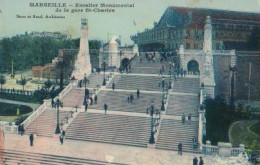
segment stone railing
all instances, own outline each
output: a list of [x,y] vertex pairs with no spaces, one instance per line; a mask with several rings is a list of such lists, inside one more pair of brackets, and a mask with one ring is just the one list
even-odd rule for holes
[[206,155],[217,155],[226,157],[231,156],[237,156],[241,153],[244,153],[245,151],[244,145],[242,144],[240,144],[240,146],[236,148],[232,147],[231,143],[227,143],[219,142],[217,146],[211,145],[211,143],[212,142],[208,141],[207,140],[206,145],[203,145],[202,150],[202,152]]
[[36,110],[28,117],[27,118],[27,119],[22,122],[22,126],[23,124],[25,129],[35,118],[36,118],[41,114],[47,109],[47,107],[51,106],[51,99],[47,100],[44,100],[44,103]]
[[198,143],[200,147],[200,149],[202,149],[203,143],[203,138],[206,134],[206,125],[205,110],[202,104],[203,104],[205,96],[204,98],[204,90],[202,87],[200,90],[200,106],[198,107],[199,117],[198,135]]
[[213,50],[212,53],[214,55],[235,55],[235,50]]
[[33,95],[33,91],[23,90],[25,91],[21,90],[9,89],[2,88],[4,89],[0,90],[0,93],[13,94],[20,95],[24,95],[29,96]]
[[60,100],[61,99],[73,88],[73,84],[75,83],[72,82],[68,84],[62,91],[59,95]]
[[16,123],[12,122],[11,124],[7,124],[3,125],[4,133],[17,134],[18,132],[18,126],[14,124]]
[[184,54],[192,54],[203,55],[203,50],[198,50],[188,49],[184,49]]

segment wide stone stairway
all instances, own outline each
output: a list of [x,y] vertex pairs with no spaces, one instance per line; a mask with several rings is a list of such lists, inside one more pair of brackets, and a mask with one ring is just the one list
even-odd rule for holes
[[200,79],[198,78],[188,78],[185,77],[181,78],[177,78],[177,80],[176,80],[174,85],[173,92],[184,93],[191,93],[196,94],[198,95],[200,84]]
[[120,164],[118,163],[111,163],[102,161],[98,161],[87,159],[73,157],[63,156],[53,155],[37,153],[28,152],[24,152],[12,150],[0,150],[0,153],[2,157],[2,161],[4,165],[52,165],[84,165],[93,164],[97,165],[116,164]]
[[191,113],[191,116],[198,116],[198,108],[199,104],[198,97],[197,95],[177,95],[172,93],[170,96],[170,98],[167,111],[166,114],[168,115],[172,115],[181,116],[183,113],[186,117],[187,116]]
[[[28,135],[32,133],[37,135],[38,136],[44,136],[51,137],[54,135],[56,127],[57,119],[57,111],[55,110],[49,109],[45,110],[45,111],[29,124],[29,126],[25,128],[25,134],[29,134]],[[60,122],[66,117],[70,115],[71,114],[67,111],[60,111],[59,114],[60,120],[59,120]]]
[[[155,59],[155,62],[151,61],[148,61],[144,56],[140,57],[136,57],[132,63],[132,66],[131,73],[148,74],[159,74],[160,68],[161,70],[163,65],[164,69],[164,72],[163,70],[162,74],[167,75],[169,70],[168,62],[162,61],[164,62],[160,62],[160,57],[157,55]],[[142,62],[140,62],[140,58],[142,58]]]
[[[103,90],[105,91],[100,91],[98,94],[98,100],[97,104],[90,105],[89,108],[103,110],[103,106],[105,102],[108,106],[108,111],[118,111],[129,112],[146,113],[146,108],[150,106],[152,101],[154,102],[155,106],[155,108],[160,108],[161,98],[162,97],[160,93],[145,93],[141,92],[138,100],[136,92],[115,91],[107,91]],[[132,103],[128,103],[127,98],[130,94],[134,94],[134,99]]]
[[146,147],[149,139],[150,122],[149,118],[143,117],[128,116],[120,115],[99,114],[93,113],[89,113],[83,112],[85,113],[80,113],[68,128],[66,138],[76,140],[82,140],[96,142],[101,142],[106,143],[126,145],[142,147]]
[[[111,88],[113,81],[115,84],[115,88],[118,89],[131,90],[135,90],[140,89],[138,90],[153,91],[160,91],[162,90],[160,85],[162,81],[162,77],[156,76],[152,76],[136,75],[132,75],[128,74],[130,75],[116,75],[113,80],[107,87],[107,88]],[[165,83],[168,83],[169,81],[169,77],[164,77]]]
[[190,152],[194,152],[193,148],[192,137],[197,137],[198,126],[198,122],[191,122],[191,124],[185,123],[186,124],[182,124],[182,122],[178,120],[168,119],[163,119],[162,124],[159,135],[158,140],[156,144],[156,148],[158,149],[175,150],[177,151],[178,149],[178,144],[181,143],[182,143],[183,149],[183,151]]

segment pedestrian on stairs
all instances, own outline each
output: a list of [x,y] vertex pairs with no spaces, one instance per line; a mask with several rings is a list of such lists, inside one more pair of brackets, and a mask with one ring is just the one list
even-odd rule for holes
[[24,126],[24,124],[22,124],[21,127],[21,137],[23,135],[25,131]]
[[182,123],[185,124],[185,116],[183,112],[182,119]]
[[139,89],[137,89],[137,99],[139,99],[140,93]]
[[191,112],[188,116],[188,124],[192,123],[191,122]]
[[31,133],[29,137],[30,142],[30,146],[33,146],[34,137],[35,136]]
[[193,165],[198,165],[198,161],[197,157],[194,157],[193,160]]
[[201,156],[200,158],[199,165],[204,165],[204,162]]
[[108,107],[108,105],[106,104],[104,104],[104,108],[105,114],[106,114]]
[[90,105],[93,105],[93,99],[94,98],[90,97]]
[[18,135],[21,135],[21,125],[18,125]]
[[178,154],[181,155],[182,155],[182,143],[179,143],[178,146]]
[[61,145],[63,144],[64,136],[61,134],[59,137]]
[[130,99],[131,104],[132,103],[134,98],[133,94],[131,92]]
[[51,105],[53,109],[54,107],[54,99],[52,97],[51,101]]
[[113,81],[112,86],[113,92],[115,89],[115,83]]
[[97,104],[97,98],[98,100],[97,95],[96,96],[95,94],[94,99],[95,104]]
[[162,69],[159,69],[159,76],[162,76]]
[[130,101],[130,96],[128,94],[127,99],[128,104]]

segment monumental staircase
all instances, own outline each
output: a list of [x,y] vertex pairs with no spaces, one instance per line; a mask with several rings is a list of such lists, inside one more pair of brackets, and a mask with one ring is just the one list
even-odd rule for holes
[[[82,105],[84,97],[84,83],[80,89],[76,84],[66,92],[61,99],[65,108],[70,109],[77,107],[79,112],[73,118],[66,129],[66,139],[84,141],[141,147],[146,147],[158,149],[173,150],[177,150],[178,143],[183,143],[183,151],[193,152],[192,137],[198,137],[198,111],[199,101],[198,96],[200,78],[190,77],[179,77],[175,80],[170,80],[170,76],[166,75],[162,76],[149,72],[153,69],[148,69],[143,72],[129,73],[107,73],[106,78],[108,80],[108,74],[110,77],[106,86],[98,88],[102,83],[103,79],[103,73],[97,74],[92,74],[88,77],[89,83],[87,87],[93,95],[97,95],[98,99],[97,104],[89,105],[87,112],[84,112],[84,106]],[[26,134],[35,133],[39,135],[52,137],[56,124],[56,111],[48,107],[44,112],[32,121],[26,128]],[[162,113],[155,137],[155,144],[149,146],[149,141],[151,129],[151,119],[150,115],[146,114],[146,110],[153,103],[156,109],[161,109],[162,99],[165,103],[166,110]],[[143,67],[160,68],[163,64],[166,69],[169,62],[161,62],[156,59],[155,63],[143,60],[141,64],[136,57],[132,62],[132,69]],[[181,119],[182,113],[187,117],[191,112],[192,120],[191,124],[182,124]],[[127,103],[127,97],[130,93],[134,95],[133,103]],[[65,111],[60,111],[60,120],[70,114]],[[104,113],[103,106],[105,102],[108,106],[107,114]],[[169,81],[174,85],[172,89],[167,90]],[[140,89],[140,98],[137,99],[136,90]],[[162,82],[163,78],[165,82],[165,90],[162,89]],[[114,92],[111,87],[113,82],[116,84]]]
[[92,113],[83,112],[78,115],[70,125],[67,129],[67,133],[66,137],[67,139],[97,142],[125,145],[141,147],[147,147],[149,136],[149,132],[150,127],[149,122],[149,118],[143,117],[128,116]]
[[[38,135],[36,136],[40,136],[53,137],[53,136],[55,132],[57,121],[57,111],[52,109],[48,109],[46,110],[34,120],[32,121],[28,127],[27,126],[24,133],[28,135],[32,133]],[[64,118],[70,116],[70,113],[67,111],[60,111],[59,114],[60,120],[60,124]]]

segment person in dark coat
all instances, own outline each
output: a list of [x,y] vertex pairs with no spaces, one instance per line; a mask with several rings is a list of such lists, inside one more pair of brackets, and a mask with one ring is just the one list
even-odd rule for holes
[[130,103],[132,103],[134,98],[133,94],[131,94],[130,97]]
[[24,126],[22,123],[21,128],[21,135],[23,135],[25,131]]
[[105,114],[106,114],[108,107],[108,105],[106,104],[104,104],[104,108]]
[[182,118],[182,123],[185,124],[185,115],[183,113]]
[[59,137],[61,145],[63,144],[64,137],[62,136],[64,135],[60,135],[60,137]]
[[93,105],[93,99],[94,98],[90,97],[90,105]]
[[54,99],[52,97],[51,101],[51,105],[53,109],[54,107]]
[[85,92],[86,99],[89,99],[89,89],[86,89]]
[[33,146],[34,137],[35,136],[31,133],[29,137],[30,142],[30,146]]
[[18,135],[21,135],[21,125],[18,125]]
[[97,95],[95,95],[94,100],[95,104],[97,104]]
[[112,86],[113,92],[115,89],[115,83],[113,81]]
[[191,121],[191,112],[188,116],[188,122],[190,125]]
[[140,93],[139,89],[137,89],[137,99],[139,99]]
[[198,161],[197,157],[194,157],[193,160],[193,165],[198,165]]
[[182,143],[179,143],[178,146],[178,154],[181,155],[182,155]]
[[201,156],[200,158],[199,165],[204,165],[204,162]]

